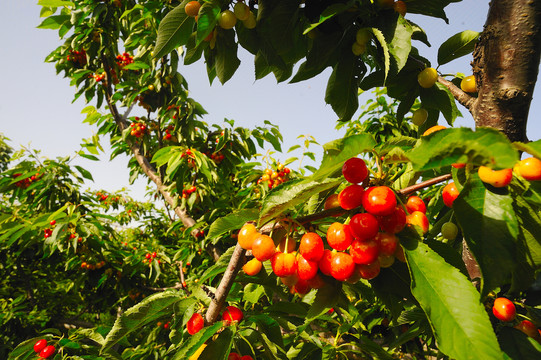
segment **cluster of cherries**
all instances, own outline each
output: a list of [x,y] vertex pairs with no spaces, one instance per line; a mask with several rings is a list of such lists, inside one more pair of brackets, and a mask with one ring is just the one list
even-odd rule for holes
[[197,189],[195,185],[192,185],[191,187],[187,189],[183,189],[182,192],[182,198],[188,198],[192,193],[196,192]]
[[139,121],[140,119],[139,117],[135,117],[135,121],[130,124],[131,131],[130,129],[130,135],[139,138],[146,134],[148,131],[147,127],[144,123]]
[[56,351],[56,349],[54,345],[48,345],[47,340],[45,339],[40,339],[34,344],[33,349],[35,353],[37,353],[40,359],[46,359],[52,356]]
[[157,327],[162,327],[167,330],[168,329],[170,328],[170,321],[165,322],[167,323],[157,322]]
[[190,167],[193,168],[196,166],[195,160],[195,156],[192,150],[190,149],[188,149],[181,153],[181,158],[187,157],[187,162]]
[[92,76],[95,80],[96,82],[100,82],[104,80],[105,76],[105,72],[104,72],[100,74],[96,74],[98,73],[92,75]]
[[78,66],[84,66],[87,64],[87,60],[86,53],[84,49],[80,50],[70,50],[70,54],[67,55],[67,60]]
[[[513,302],[505,297],[500,297],[495,299],[492,309],[494,316],[501,321],[506,322],[511,322],[515,321],[516,317],[516,308]],[[532,338],[541,343],[541,329],[539,329],[530,321],[525,319],[521,321],[516,323],[514,327],[528,336]]]
[[99,262],[94,264],[84,261],[81,262],[81,269],[84,270],[91,270],[100,269],[106,265],[106,263],[103,259]]
[[221,163],[225,157],[221,152],[214,152],[216,153],[211,153],[209,157],[217,164]]
[[[52,236],[52,234],[53,230],[50,228],[45,228],[44,231],[44,238],[48,238]],[[53,219],[50,223],[50,226],[53,227],[56,225],[56,221],[54,220]]]
[[[32,183],[40,179],[41,175],[37,172],[36,174],[21,180],[15,182],[15,186],[19,188],[24,189],[28,188]],[[17,178],[21,176],[23,174],[21,173],[16,173],[12,175],[13,178]]]
[[[77,237],[77,234],[73,233],[72,232],[69,236],[69,240],[71,240]],[[78,241],[80,244],[83,240],[83,238],[81,237],[80,238],[79,236]]]
[[[151,253],[149,252],[146,253],[143,260],[142,259],[143,263],[147,263],[148,261],[148,264],[150,267],[153,261],[157,256],[157,254],[155,251]],[[162,263],[161,262],[160,259],[156,259],[158,264]]]
[[132,63],[133,63],[133,58],[129,53],[125,52],[124,52],[121,54],[116,56],[116,62],[119,67],[122,68]]
[[265,169],[263,174],[257,181],[258,186],[263,183],[266,183],[269,189],[274,188],[283,183],[289,180],[290,169],[286,167],[282,163],[278,163],[275,170],[268,168]]

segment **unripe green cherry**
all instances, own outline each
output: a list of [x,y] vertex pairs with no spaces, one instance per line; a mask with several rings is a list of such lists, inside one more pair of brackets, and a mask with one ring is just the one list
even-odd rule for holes
[[420,126],[423,124],[424,124],[428,117],[428,112],[427,110],[423,108],[420,108],[413,112],[412,119],[411,118],[412,123],[418,126]]
[[441,229],[441,233],[444,239],[451,240],[451,241],[455,239],[457,237],[458,233],[458,228],[454,223],[450,222],[447,222],[442,225]]
[[248,29],[253,29],[255,28],[257,23],[256,20],[255,16],[253,12],[249,11],[249,13],[247,19],[243,21],[243,25]]
[[224,29],[231,29],[235,26],[237,19],[234,13],[230,10],[224,10],[219,16],[218,22],[220,26]]
[[366,45],[364,44],[360,44],[356,42],[354,42],[352,46],[352,51],[354,55],[359,56],[363,54],[366,50]]
[[359,44],[366,44],[371,40],[372,34],[368,28],[362,28],[358,30],[356,34],[356,42]]
[[234,13],[237,19],[242,21],[247,20],[250,15],[250,10],[248,5],[247,5],[243,2],[240,1],[235,4],[234,9]]

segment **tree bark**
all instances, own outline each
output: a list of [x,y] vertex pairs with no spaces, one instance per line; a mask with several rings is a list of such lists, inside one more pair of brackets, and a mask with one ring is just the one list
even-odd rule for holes
[[477,85],[478,97],[471,110],[476,126],[485,126],[495,128],[501,131],[512,141],[527,141],[526,127],[529,110],[535,84],[537,80],[541,50],[541,0],[493,0],[490,5],[488,16],[482,33],[473,53],[474,58],[472,65]]

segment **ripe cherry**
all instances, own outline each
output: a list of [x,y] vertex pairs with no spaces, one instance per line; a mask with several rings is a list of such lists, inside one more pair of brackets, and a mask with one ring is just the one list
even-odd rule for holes
[[396,198],[394,193],[389,187],[385,186],[375,186],[367,189],[364,193],[362,199],[362,204],[365,210],[373,215],[378,216],[385,216],[389,215],[394,211],[397,204]]
[[342,223],[335,222],[328,228],[327,235],[327,243],[334,249],[341,251],[346,250],[350,245],[353,240],[353,235],[351,231],[350,226]]
[[491,185],[497,188],[506,187],[512,180],[512,169],[494,170],[484,166],[480,166],[478,170],[478,174],[480,178],[483,182]]
[[410,213],[415,212],[413,211],[418,211],[422,212],[426,214],[426,205],[422,199],[420,197],[413,195],[408,198],[406,205],[407,212]]
[[406,224],[406,214],[402,207],[397,206],[394,211],[391,215],[379,217],[378,222],[379,220],[380,227],[382,231],[392,234],[395,234],[403,230]]
[[318,262],[322,258],[324,250],[324,244],[322,239],[317,233],[313,232],[308,232],[303,235],[300,241],[299,252],[305,259]]
[[293,275],[297,272],[297,262],[295,254],[289,253],[276,252],[271,259],[271,264],[273,271],[277,276],[282,277]]
[[238,308],[234,306],[228,306],[224,312],[222,316],[222,320],[227,323],[234,322],[239,322],[243,319],[243,315],[242,311]]
[[297,262],[297,274],[300,280],[309,280],[315,277],[318,271],[318,262],[316,261],[307,260],[303,255],[299,255]]
[[354,237],[365,240],[370,239],[376,236],[379,230],[380,224],[377,218],[373,215],[369,213],[359,213],[352,217],[349,224]]
[[403,17],[406,15],[407,10],[407,6],[405,2],[401,0],[397,0],[393,5],[393,7],[394,11],[398,13]]
[[255,238],[252,245],[252,253],[257,260],[262,261],[270,260],[273,256],[276,251],[274,242],[270,236],[261,234]]
[[370,264],[376,261],[379,255],[380,251],[380,244],[376,239],[372,239],[364,241],[357,239],[352,242],[350,250],[349,248],[349,253],[356,264],[361,264],[365,265]]
[[352,258],[349,254],[342,252],[338,252],[334,254],[331,263],[331,276],[340,281],[344,281],[350,277],[353,273],[355,268],[355,264]]
[[355,157],[349,159],[344,163],[342,168],[342,172],[344,176],[347,181],[353,184],[357,184],[361,183],[365,180],[368,175],[368,170],[366,165],[365,160]]
[[442,198],[444,203],[447,207],[451,208],[453,204],[455,199],[458,197],[459,193],[454,182],[450,182],[450,183],[446,185],[443,189],[442,194]]
[[477,91],[476,86],[476,82],[475,77],[473,74],[462,79],[460,86],[463,91],[466,92],[470,93],[474,93]]
[[423,234],[427,233],[429,229],[429,223],[428,219],[425,214],[419,211],[414,211],[414,212],[408,215],[407,214],[406,220],[407,224],[413,225],[417,226],[421,228]]
[[33,348],[36,353],[40,353],[46,346],[47,348],[47,340],[45,339],[40,339],[34,344]]
[[194,313],[191,317],[186,324],[186,328],[189,334],[193,335],[200,331],[204,326],[204,320],[201,314],[197,313]]
[[335,208],[340,207],[340,203],[338,199],[338,194],[331,194],[325,201],[324,206],[324,210],[327,210]]
[[241,360],[241,355],[237,354],[239,353],[232,352],[230,353],[229,354],[227,360]]
[[253,360],[253,358],[249,355],[245,355],[241,357],[240,360]]
[[318,266],[321,272],[325,275],[331,275],[331,262],[333,257],[333,253],[330,249],[325,249],[322,257],[318,263]]
[[39,354],[39,357],[46,359],[53,355],[55,352],[56,351],[55,346],[51,345],[47,345]]
[[311,288],[307,281],[299,279],[292,289],[292,293],[296,293],[302,296],[308,293],[311,289]]
[[259,235],[259,233],[256,228],[253,224],[245,224],[241,229],[239,232],[238,237],[238,242],[240,246],[244,249],[249,250],[252,248],[253,240],[254,242],[255,237]]
[[364,188],[361,186],[356,184],[352,184],[343,189],[338,195],[338,199],[341,207],[346,210],[350,210],[355,208],[361,205],[364,191]]
[[534,157],[530,157],[522,160],[515,166],[515,168],[521,176],[525,179],[529,181],[536,181],[541,180],[541,160]]
[[429,67],[427,68],[426,68],[418,74],[418,82],[421,87],[426,88],[431,88],[437,82],[438,76],[436,69]]
[[261,271],[262,267],[262,263],[258,260],[254,258],[250,260],[243,266],[243,270],[247,275],[251,276],[255,276]]
[[378,276],[380,272],[380,265],[379,261],[376,261],[372,263],[366,265],[360,264],[359,269],[360,274],[363,279],[370,280]]
[[395,255],[394,254],[399,243],[398,239],[395,235],[381,232],[383,233],[378,233],[377,238],[376,236],[376,241],[379,242],[380,255],[389,256]]
[[441,125],[436,125],[427,129],[422,135],[423,136],[427,136],[435,132],[446,129],[448,127]]
[[514,327],[528,336],[539,341],[541,338],[540,333],[539,333],[537,328],[531,321],[527,320],[523,320],[518,324],[514,326]]
[[515,319],[516,313],[516,309],[514,304],[507,298],[500,297],[495,299],[492,310],[495,317],[504,322],[509,322]]

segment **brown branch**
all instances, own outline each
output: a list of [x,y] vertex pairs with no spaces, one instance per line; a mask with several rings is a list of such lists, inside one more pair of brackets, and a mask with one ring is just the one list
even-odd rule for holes
[[452,82],[447,80],[441,76],[438,76],[438,82],[447,87],[453,96],[459,103],[465,107],[471,112],[476,102],[476,98],[471,96],[452,83]]
[[417,191],[444,181],[449,180],[452,178],[452,174],[446,174],[412,185],[400,190],[395,191],[399,195],[405,196]]
[[[152,181],[156,184],[158,190],[170,206],[174,208],[174,212],[182,222],[185,227],[190,228],[196,224],[195,220],[187,213],[185,209],[175,205],[176,202],[174,197],[167,189],[156,170],[145,156],[140,145],[130,139],[125,139],[131,150],[134,157],[143,171],[148,177]],[[121,133],[129,127],[127,119],[120,115],[118,110],[112,98],[113,94],[111,83],[111,69],[106,56],[102,54],[102,62],[107,76],[105,84],[105,97],[110,111]],[[218,248],[211,246],[209,253],[216,261],[219,257],[219,253]],[[200,229],[193,229],[190,234],[196,239]]]
[[212,300],[206,313],[205,320],[206,324],[213,324],[217,320],[220,313],[237,274],[240,269],[246,250],[242,248],[237,243],[227,268]]

